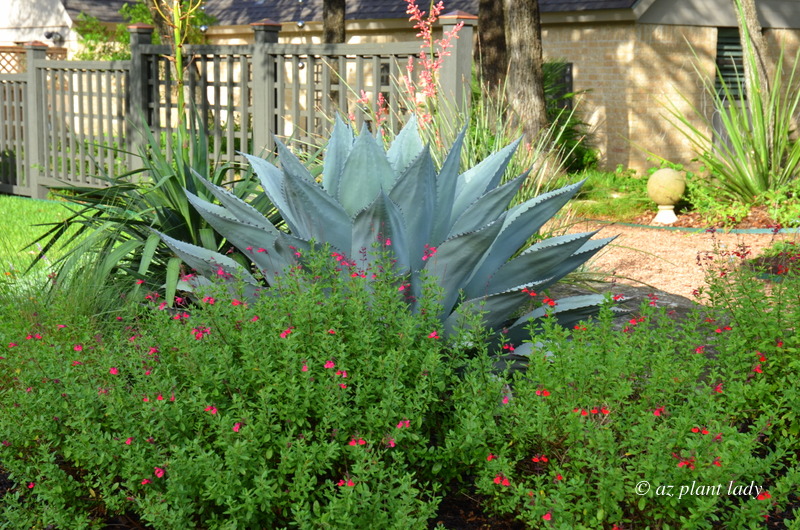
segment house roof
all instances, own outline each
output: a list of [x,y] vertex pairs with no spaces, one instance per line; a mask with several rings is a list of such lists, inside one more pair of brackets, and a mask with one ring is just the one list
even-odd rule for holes
[[[243,25],[269,18],[277,22],[303,21],[310,22],[322,20],[322,0],[206,0],[206,12],[217,19],[219,25]],[[407,4],[401,0],[348,0],[347,5],[346,18],[351,20],[366,19],[407,19],[406,8]],[[91,15],[102,21],[116,23],[124,22],[118,10],[125,4],[134,0],[61,0],[73,21],[81,11]],[[542,13],[618,9],[630,9],[637,0],[539,0]],[[474,14],[478,12],[478,0],[445,0],[445,12],[459,10]],[[428,2],[421,0],[418,2],[424,6]]]

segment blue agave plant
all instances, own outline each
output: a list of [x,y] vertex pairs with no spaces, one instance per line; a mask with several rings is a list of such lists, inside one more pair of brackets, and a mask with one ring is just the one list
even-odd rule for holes
[[[438,172],[412,118],[388,149],[365,129],[358,135],[337,117],[324,157],[324,169],[320,185],[284,144],[278,142],[280,169],[260,158],[247,156],[267,195],[280,212],[289,231],[281,231],[253,207],[212,182],[202,181],[221,204],[212,204],[185,190],[188,199],[201,215],[234,246],[248,255],[268,285],[286,268],[297,265],[299,256],[314,242],[328,244],[339,255],[351,261],[357,257],[365,270],[374,256],[366,252],[377,241],[389,242],[400,273],[406,276],[411,311],[416,309],[415,297],[421,292],[421,271],[431,274],[443,292],[441,319],[445,336],[453,332],[460,312],[482,310],[485,326],[499,336],[501,330],[509,342],[520,344],[527,336],[526,323],[549,312],[566,326],[593,314],[603,299],[597,294],[560,299],[554,307],[543,305],[519,317],[511,318],[530,303],[532,292],[545,290],[582,264],[612,239],[591,240],[594,232],[551,237],[522,250],[527,241],[578,191],[583,182],[546,193],[509,209],[508,205],[525,179],[525,174],[501,185],[502,175],[520,140],[487,157],[483,162],[462,173],[458,172],[464,132],[457,139]],[[218,276],[241,278],[251,296],[265,286],[238,263],[221,254],[160,234],[164,241],[191,267],[206,278]]]

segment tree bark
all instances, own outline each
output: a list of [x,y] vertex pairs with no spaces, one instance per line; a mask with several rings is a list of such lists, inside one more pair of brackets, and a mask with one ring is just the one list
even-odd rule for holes
[[535,142],[540,132],[548,126],[543,85],[542,66],[543,58],[539,4],[538,0],[503,0],[505,21],[505,33],[508,55],[508,74],[506,80],[506,93],[515,118],[522,127],[527,142],[531,143]]
[[496,0],[480,0],[478,16],[478,49],[476,55],[480,61],[480,72],[482,85],[492,91],[496,90],[502,83],[507,73],[508,67],[508,61],[506,52],[505,21],[503,3]]
[[162,44],[171,44],[173,32],[171,25],[159,14],[159,10],[171,20],[172,12],[172,4],[171,0],[145,0],[145,3],[151,13],[156,31],[160,38]]
[[[744,56],[743,60],[744,66],[745,88],[748,101],[752,101],[759,97],[765,106],[769,100],[771,90],[767,68],[767,47],[762,31],[755,5],[755,0],[733,0],[733,5],[736,10],[740,36]],[[767,117],[767,147],[771,150],[773,143],[775,126],[773,115],[771,111]],[[769,159],[773,158],[770,151]]]
[[346,0],[323,0],[323,33],[322,42],[326,44],[339,43],[344,43],[346,38],[345,27],[345,18]]

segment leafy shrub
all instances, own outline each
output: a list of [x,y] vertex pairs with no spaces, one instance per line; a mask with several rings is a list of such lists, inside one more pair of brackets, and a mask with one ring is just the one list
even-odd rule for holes
[[545,320],[538,362],[531,361],[527,373],[515,376],[509,402],[487,440],[490,448],[475,486],[496,512],[515,514],[533,528],[547,524],[575,528],[655,526],[661,528],[755,527],[769,515],[779,513],[796,487],[800,421],[795,405],[800,397],[797,329],[800,274],[786,274],[783,284],[767,284],[756,279],[753,272],[739,267],[746,252],[717,250],[709,264],[710,308],[692,313],[679,322],[664,308],[656,309],[657,296],[647,300],[629,322],[615,326],[610,312],[602,311],[598,322],[577,324],[571,333]]
[[486,379],[488,359],[483,348],[469,360],[458,344],[481,344],[482,338],[465,329],[448,345],[442,340],[434,282],[425,282],[418,314],[408,313],[387,255],[375,260],[375,281],[337,274],[335,257],[324,251],[308,255],[308,271],[296,269],[280,278],[269,295],[246,303],[228,293],[227,285],[210,286],[197,307],[169,311],[153,292],[146,297],[146,308],[128,305],[128,312],[94,321],[71,318],[68,306],[14,322],[15,336],[3,337],[12,344],[3,352],[0,401],[2,405],[0,460],[16,486],[2,498],[3,520],[15,527],[79,528],[98,523],[113,514],[134,513],[156,528],[275,528],[293,525],[368,528],[420,528],[433,515],[444,484],[468,471],[483,451],[477,425],[501,405],[501,381]]

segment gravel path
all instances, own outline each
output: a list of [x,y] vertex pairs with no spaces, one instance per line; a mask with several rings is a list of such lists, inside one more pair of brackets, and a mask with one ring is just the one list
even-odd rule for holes
[[800,241],[800,234],[733,234],[719,231],[715,233],[675,231],[653,228],[643,228],[585,221],[573,226],[569,232],[583,232],[601,229],[595,237],[619,236],[588,264],[591,271],[603,275],[606,281],[611,281],[615,276],[617,282],[633,285],[646,284],[660,290],[691,298],[693,290],[705,284],[705,270],[701,264],[705,256],[716,248],[727,251],[735,251],[743,244],[750,253],[749,257],[757,257],[774,241],[781,239]]

